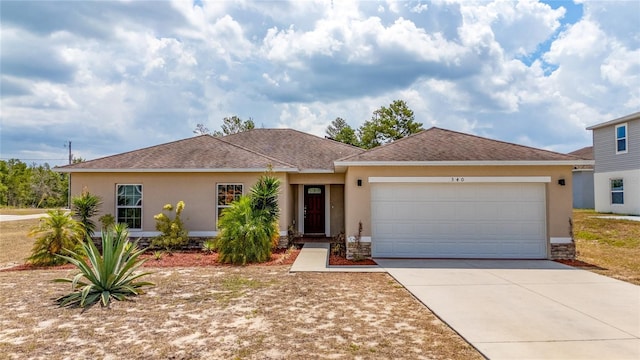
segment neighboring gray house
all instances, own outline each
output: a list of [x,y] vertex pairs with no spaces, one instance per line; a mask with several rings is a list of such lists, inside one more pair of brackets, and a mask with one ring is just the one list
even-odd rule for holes
[[593,143],[595,164],[594,173],[594,190],[595,210],[599,212],[606,212],[624,214],[640,215],[640,111],[626,116],[588,127],[587,129],[593,131]]
[[[594,209],[595,205],[594,198],[594,169],[593,165],[578,165],[574,167],[572,175],[573,203],[573,207],[579,209]],[[594,160],[593,147],[589,146],[570,153],[569,154],[585,160]]]

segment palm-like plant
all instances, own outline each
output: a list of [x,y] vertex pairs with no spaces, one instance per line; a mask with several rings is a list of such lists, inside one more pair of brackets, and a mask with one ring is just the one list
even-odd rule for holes
[[268,174],[261,176],[256,183],[251,189],[251,203],[254,210],[266,212],[265,216],[269,216],[271,221],[276,220],[279,214],[278,199],[280,180],[268,173]]
[[72,198],[72,205],[75,215],[84,227],[86,234],[90,237],[92,237],[96,229],[96,224],[91,218],[98,214],[98,207],[103,203],[100,197],[92,194],[85,190],[84,190],[81,195]]
[[226,263],[240,264],[242,265],[253,262],[264,262],[271,258],[271,232],[273,231],[271,226],[265,226],[265,219],[253,210],[251,206],[251,200],[248,196],[243,196],[223,211],[222,216],[219,221],[220,233],[217,240],[216,246],[219,253],[219,261]]
[[38,266],[60,265],[66,263],[66,260],[55,255],[61,254],[64,249],[76,250],[80,245],[85,234],[84,229],[81,224],[72,218],[71,214],[60,209],[47,211],[47,216],[42,217],[37,225],[29,231],[29,236],[36,237],[31,256],[26,260],[32,264]]
[[279,241],[279,233],[278,220],[279,214],[278,197],[280,184],[280,180],[269,172],[259,178],[255,185],[251,189],[251,201],[254,215],[261,218],[271,240],[271,246],[275,248]]
[[146,260],[137,258],[146,250],[137,248],[137,241],[132,246],[128,246],[128,231],[123,231],[110,229],[102,232],[102,256],[93,242],[89,240],[82,244],[82,248],[79,252],[67,251],[70,256],[59,256],[77,267],[81,271],[71,279],[61,278],[53,281],[71,283],[72,292],[57,299],[59,306],[73,306],[88,307],[99,301],[102,306],[108,306],[111,299],[124,300],[130,296],[136,296],[143,293],[142,287],[155,285],[150,282],[136,281],[150,272],[134,273]]

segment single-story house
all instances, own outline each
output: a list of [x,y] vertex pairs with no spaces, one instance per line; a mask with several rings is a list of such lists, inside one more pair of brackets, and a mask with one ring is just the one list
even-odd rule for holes
[[[573,207],[577,209],[594,209],[595,205],[594,196],[594,165],[574,165],[572,180],[573,184]],[[569,154],[585,160],[594,160],[593,150],[593,146],[589,146],[569,153]]]
[[118,222],[127,222],[134,236],[150,237],[157,235],[153,216],[161,211],[164,203],[186,202],[183,219],[192,237],[208,237],[217,235],[216,223],[222,209],[246,192],[269,167],[281,181],[279,227],[284,237],[290,227],[306,235],[331,237],[343,232],[349,237],[357,235],[361,224],[360,242],[371,242],[372,257],[476,258],[526,258],[541,259],[563,256],[562,252],[572,245],[570,220],[572,216],[572,170],[575,165],[588,165],[593,163],[568,155],[489,139],[435,127],[368,151],[331,140],[289,129],[256,129],[222,137],[204,135],[62,167],[58,171],[71,173],[71,195],[80,194],[84,188],[104,199],[101,212],[114,214]]

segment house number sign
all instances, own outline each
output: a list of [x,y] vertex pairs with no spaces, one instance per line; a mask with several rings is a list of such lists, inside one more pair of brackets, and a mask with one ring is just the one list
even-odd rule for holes
[[460,183],[464,182],[465,181],[464,177],[451,177],[451,182]]

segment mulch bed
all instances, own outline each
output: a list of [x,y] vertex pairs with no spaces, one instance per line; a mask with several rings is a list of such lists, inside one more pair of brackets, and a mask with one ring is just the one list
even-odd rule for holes
[[[146,259],[144,266],[150,268],[191,267],[218,266],[232,266],[218,262],[218,253],[208,253],[201,251],[178,251],[171,253],[164,253],[157,259],[154,253],[150,251],[140,256],[141,259]],[[273,252],[270,261],[264,263],[252,264],[248,264],[245,266],[263,266],[292,265],[295,261],[301,249],[292,249],[279,249]],[[348,260],[344,257],[332,254],[329,258],[329,265],[334,266],[366,266],[377,265],[372,259],[352,260]],[[70,264],[46,267],[36,266],[29,264],[23,264],[0,270],[0,272],[13,271],[40,270],[61,270],[74,269],[75,267]]]
[[[207,253],[200,251],[192,251],[190,252],[183,252],[163,253],[159,259],[156,259],[154,252],[148,252],[140,256],[141,259],[147,259],[143,267],[153,268],[182,267],[222,266],[233,266],[218,262],[218,253]],[[253,266],[257,265],[262,266],[291,265],[296,259],[300,251],[299,249],[278,249],[272,253],[271,260],[267,262],[254,264],[247,264],[247,266]],[[74,269],[75,267],[70,264],[46,267],[40,267],[27,264],[22,264],[17,266],[0,270],[0,272],[11,271],[38,270],[55,270]]]
[[589,269],[594,270],[607,270],[605,269],[600,267],[580,260],[570,259],[558,259],[553,261],[564,264],[570,266],[578,268]]
[[361,265],[359,266],[366,265],[378,265],[371,259],[353,260],[349,260],[344,257],[339,256],[335,255],[330,255],[329,260],[329,265],[335,266],[339,266],[350,265],[356,266]]

